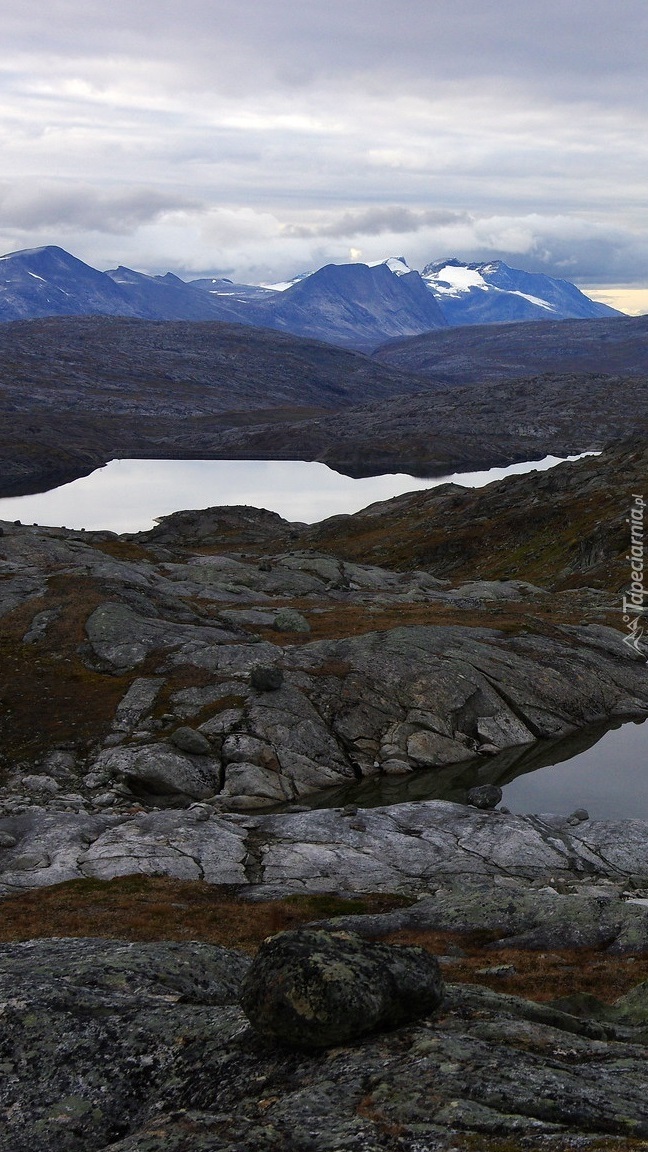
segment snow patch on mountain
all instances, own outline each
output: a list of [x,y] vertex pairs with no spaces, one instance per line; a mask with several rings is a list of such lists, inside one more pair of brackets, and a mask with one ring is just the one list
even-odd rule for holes
[[334,264],[283,281],[260,284],[239,284],[225,277],[211,277],[185,282],[173,273],[151,276],[122,266],[101,273],[55,245],[7,254],[0,258],[0,321],[67,315],[107,315],[159,320],[220,321],[274,329],[367,351],[390,339],[419,334],[441,327],[545,319],[588,319],[623,315],[605,305],[594,302],[567,281],[511,268],[502,261],[469,264],[452,257],[427,265],[421,273],[411,268],[403,255],[368,264],[357,261]]

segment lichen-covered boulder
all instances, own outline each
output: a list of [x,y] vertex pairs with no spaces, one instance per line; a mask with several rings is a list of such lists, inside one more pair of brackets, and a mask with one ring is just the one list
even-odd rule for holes
[[253,1027],[266,1037],[297,1048],[320,1048],[352,1042],[367,1033],[396,1027],[435,1011],[443,999],[443,985],[437,961],[422,948],[370,943],[354,933],[319,929],[302,929],[283,932],[264,942],[243,982],[241,1004]]

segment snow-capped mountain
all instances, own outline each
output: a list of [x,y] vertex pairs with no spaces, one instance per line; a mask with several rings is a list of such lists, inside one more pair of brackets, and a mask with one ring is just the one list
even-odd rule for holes
[[268,326],[300,335],[352,346],[371,346],[397,336],[412,335],[444,326],[446,322],[439,306],[416,271],[398,277],[384,264],[372,267],[358,263],[343,265],[328,265],[301,279],[263,304],[256,312]]
[[621,314],[604,305],[593,302],[569,282],[513,269],[501,261],[467,265],[453,258],[428,264],[421,275],[410,268],[403,256],[369,265],[360,263],[329,265],[278,284],[246,285],[215,277],[187,282],[172,274],[150,276],[121,266],[106,272],[97,271],[57,246],[49,246],[0,256],[0,321],[69,315],[107,315],[160,320],[223,321],[273,329],[348,347],[369,350],[389,340],[452,326],[543,319],[594,318]]
[[439,304],[450,326],[542,319],[586,319],[621,314],[608,306],[592,301],[568,281],[511,268],[502,261],[486,263],[464,263],[454,258],[427,264],[421,276]]

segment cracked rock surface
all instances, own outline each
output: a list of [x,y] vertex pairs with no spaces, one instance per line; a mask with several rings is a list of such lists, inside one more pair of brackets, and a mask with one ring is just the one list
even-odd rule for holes
[[263,1152],[335,1152],[346,1147],[368,1152],[463,1149],[488,1136],[539,1141],[535,1146],[562,1151],[575,1148],[631,1148],[648,1137],[645,1073],[648,1012],[636,990],[607,1010],[605,1022],[472,985],[446,985],[443,1007],[415,1022],[315,1053],[299,1052],[263,1040],[249,1028],[238,1002],[240,983],[250,963],[242,954],[213,946],[190,944],[128,944],[84,939],[44,940],[0,947],[0,1000],[2,1007],[0,1106],[0,1150],[7,1152],[193,1152],[259,1149]]
[[[439,800],[366,808],[347,802],[350,788],[416,772],[453,784],[450,794],[466,800],[472,784],[496,796],[499,781],[526,751],[569,732],[586,741],[589,724],[648,715],[648,664],[619,631],[617,594],[626,545],[626,497],[646,470],[639,453],[535,479],[519,477],[473,496],[451,484],[432,496],[421,492],[316,526],[291,525],[264,509],[232,508],[179,513],[137,537],[3,523],[0,535],[0,897],[13,897],[65,881],[145,874],[223,885],[242,902],[310,893],[397,893],[409,899],[396,911],[320,924],[371,939],[391,932],[486,931],[495,945],[532,949],[592,947],[628,961],[648,950],[648,824],[639,820],[589,820],[587,813],[520,815]],[[648,996],[641,985],[616,1005],[533,1003],[472,986],[449,986],[438,1014],[314,1054],[291,1052],[253,1034],[237,1002],[248,959],[211,945],[52,939],[0,946],[0,1152],[303,1152],[471,1151],[488,1139],[554,1150],[648,1148],[645,1072]],[[323,791],[341,805],[306,811]]]
[[[564,620],[560,599],[525,581],[483,581],[454,588],[425,570],[399,572],[298,547],[286,552],[292,527],[273,514],[244,508],[175,514],[150,532],[128,537],[6,524],[0,542],[0,611],[4,612],[3,708],[0,735],[0,814],[11,815],[41,802],[45,792],[57,811],[152,809],[208,800],[222,810],[247,811],[300,801],[317,792],[373,776],[444,771],[459,781],[467,768],[475,784],[497,784],[497,754],[521,752],[539,740],[565,736],[593,723],[648,714],[648,666],[604,620],[574,623],[570,598]],[[52,756],[69,758],[52,771]]]
[[519,816],[439,801],[428,801],[363,810],[328,809],[271,815],[219,814],[212,805],[198,802],[185,809],[119,814],[53,813],[41,804],[0,822],[0,895],[4,895],[84,877],[108,878],[129,874],[158,874],[236,886],[256,899],[306,892],[392,892],[422,896],[444,882],[502,879],[536,883],[606,881],[648,889],[648,825],[642,821],[585,821],[577,825],[560,816]]

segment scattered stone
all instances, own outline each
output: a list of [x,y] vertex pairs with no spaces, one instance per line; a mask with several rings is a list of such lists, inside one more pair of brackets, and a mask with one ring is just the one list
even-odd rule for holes
[[93,771],[83,777],[83,783],[85,787],[91,790],[106,786],[110,780],[110,774],[104,771]]
[[229,799],[246,809],[267,807],[272,804],[285,802],[293,798],[294,794],[289,782],[275,771],[258,765],[244,762],[229,764],[226,769],[225,780],[218,798]]
[[583,808],[576,809],[568,818],[567,823],[571,826],[575,826],[581,823],[583,823],[589,820],[589,814],[587,810]]
[[105,769],[111,772],[112,777],[120,775],[137,794],[144,790],[154,794],[179,794],[201,801],[218,790],[220,782],[220,763],[210,756],[192,757],[165,744],[151,744],[142,748],[131,746],[103,752],[98,759],[96,766],[99,770]]
[[320,1048],[354,1042],[369,1032],[396,1027],[436,1011],[443,999],[443,984],[437,961],[421,948],[371,944],[350,932],[330,932],[320,929],[303,929],[282,933],[264,942],[243,982],[240,1002],[253,1027],[265,1037],[299,1048]]
[[58,780],[67,780],[73,773],[76,766],[76,758],[74,754],[68,751],[58,749],[47,754],[43,761],[43,767],[49,775]]
[[437,767],[447,764],[460,762],[474,758],[475,753],[473,749],[460,742],[430,731],[420,731],[411,735],[407,741],[407,754],[412,763],[420,767]]
[[504,964],[495,966],[482,968],[476,970],[476,974],[501,978],[507,978],[516,974],[517,970],[515,966],[511,964]]
[[0,831],[0,849],[6,849],[15,847],[17,845],[18,841],[16,837],[7,832]]
[[477,734],[481,741],[488,746],[493,746],[500,749],[534,742],[534,735],[519,719],[510,712],[499,711],[496,715],[477,718]]
[[472,806],[484,810],[488,810],[496,808],[501,801],[503,793],[500,787],[493,785],[480,785],[470,789],[467,794],[467,803]]
[[61,611],[60,607],[55,609],[45,610],[38,613],[33,617],[30,627],[23,637],[23,643],[27,643],[32,644],[43,639],[50,624],[60,616]]
[[103,808],[112,807],[115,803],[117,798],[115,792],[106,792],[97,795],[92,798],[92,802],[96,807]]
[[152,707],[159,692],[164,683],[164,679],[160,677],[152,677],[148,678],[138,678],[133,681],[117,708],[113,725],[113,729],[118,732],[125,732],[134,731]]
[[60,786],[54,778],[48,775],[39,775],[34,774],[21,777],[23,787],[32,792],[46,794],[52,796],[56,795],[60,790]]
[[280,689],[283,683],[284,677],[283,671],[280,668],[260,665],[255,667],[251,670],[250,679],[252,687],[258,691],[265,692],[274,691]]
[[211,754],[213,750],[209,741],[203,733],[195,730],[187,726],[183,726],[178,728],[171,734],[170,739],[173,744],[181,750],[189,754],[203,756]]
[[273,626],[275,630],[287,632],[306,633],[310,632],[310,625],[304,616],[299,612],[293,609],[283,608],[278,611],[275,616]]

